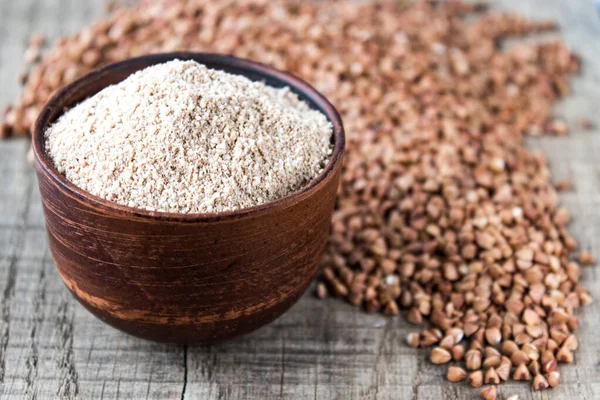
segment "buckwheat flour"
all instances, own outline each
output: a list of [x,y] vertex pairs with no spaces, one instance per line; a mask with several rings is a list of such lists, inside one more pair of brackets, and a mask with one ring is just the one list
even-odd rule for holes
[[150,210],[186,213],[218,212],[251,207],[286,196],[299,189],[316,176],[324,166],[330,154],[331,125],[323,114],[310,108],[287,88],[272,88],[260,82],[253,82],[244,77],[210,69],[193,61],[175,60],[139,71],[120,83],[110,86],[66,112],[46,132],[46,149],[57,168],[71,182],[90,193],[119,204]]

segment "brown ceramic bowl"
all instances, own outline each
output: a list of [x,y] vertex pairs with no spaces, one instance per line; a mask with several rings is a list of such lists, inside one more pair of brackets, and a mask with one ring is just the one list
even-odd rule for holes
[[[182,343],[199,343],[217,341],[249,332],[275,319],[295,303],[313,279],[326,243],[340,175],[344,142],[343,126],[338,113],[325,98],[300,79],[261,64],[224,55],[195,53],[172,53],[145,56],[113,64],[94,71],[60,90],[41,111],[34,128],[33,141],[36,167],[51,251],[58,271],[69,290],[88,310],[105,322],[130,334],[155,341]],[[238,211],[210,214],[185,214],[154,212],[118,205],[90,194],[75,186],[56,170],[45,151],[44,130],[64,111],[107,86],[121,81],[137,70],[177,58],[197,61],[213,68],[263,81],[272,86],[288,86],[313,107],[326,115],[334,126],[332,158],[322,173],[301,190],[277,201]]]

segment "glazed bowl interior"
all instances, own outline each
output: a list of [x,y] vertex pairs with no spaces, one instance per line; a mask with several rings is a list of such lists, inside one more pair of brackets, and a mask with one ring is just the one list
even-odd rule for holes
[[[41,112],[36,121],[33,136],[33,148],[36,159],[52,176],[57,182],[74,195],[92,202],[99,206],[137,215],[169,220],[220,220],[224,218],[237,218],[276,206],[284,205],[298,196],[306,195],[327,176],[341,159],[345,143],[344,131],[341,119],[337,111],[327,99],[305,82],[290,74],[256,62],[222,54],[186,52],[173,52],[175,53],[154,54],[131,59],[101,67],[65,86],[52,97]],[[135,72],[153,65],[170,61],[175,59],[196,61],[210,68],[227,72],[232,74],[241,75],[253,81],[259,81],[273,87],[287,87],[312,108],[323,113],[333,125],[331,141],[333,146],[332,154],[324,170],[299,190],[283,198],[244,209],[214,213],[179,213],[152,211],[120,205],[103,199],[79,188],[67,180],[56,168],[46,152],[44,131],[67,110],[110,85],[119,83]]]
[[[224,55],[180,52],[145,56],[112,64],[94,71],[59,90],[41,111],[33,129],[33,144],[36,168],[50,248],[58,273],[74,297],[92,313],[105,322],[127,333],[150,340],[173,343],[203,343],[219,341],[253,331],[276,318],[292,306],[307,288],[317,272],[326,245],[342,167],[344,132],[340,117],[332,105],[308,84],[291,75],[258,63]],[[119,205],[90,194],[71,183],[57,171],[45,150],[45,130],[66,110],[110,85],[120,82],[138,70],[175,59],[193,60],[212,68],[243,76],[276,87],[287,86],[310,106],[326,115],[333,127],[333,152],[324,170],[304,187],[287,197],[246,209],[212,214],[185,214],[151,211]]]

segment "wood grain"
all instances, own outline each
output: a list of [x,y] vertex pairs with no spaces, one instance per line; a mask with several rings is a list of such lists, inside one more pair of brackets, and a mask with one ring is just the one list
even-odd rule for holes
[[[404,335],[416,329],[402,319],[368,315],[336,300],[319,301],[307,295],[285,315],[266,327],[246,337],[225,344],[185,348],[154,344],[130,337],[100,323],[73,300],[62,284],[49,257],[34,174],[24,161],[28,145],[23,141],[0,142],[0,399],[51,399],[63,394],[63,398],[204,399],[474,399],[478,392],[463,385],[450,384],[443,379],[444,369],[431,365],[422,351],[410,349],[403,344]],[[583,57],[583,74],[573,80],[573,95],[556,107],[556,112],[574,126],[580,117],[590,117],[600,128],[600,116],[597,110],[600,98],[600,19],[591,0],[497,0],[494,7],[538,18],[553,18],[561,23],[560,36]],[[529,142],[531,147],[547,153],[555,179],[568,178],[574,182],[575,191],[561,195],[562,202],[570,209],[574,218],[570,229],[583,248],[591,249],[600,259],[600,130],[596,128],[591,132],[573,131],[569,137],[536,139]],[[0,107],[17,94],[16,79],[28,31],[33,25],[54,37],[62,31],[75,29],[101,13],[101,1],[29,0],[0,0]],[[574,365],[561,366],[561,385],[552,391],[532,392],[527,384],[514,382],[499,386],[499,399],[518,393],[521,399],[600,399],[600,297],[581,313],[580,345]],[[583,271],[584,282],[594,296],[600,294],[600,275],[597,266]],[[28,12],[36,3],[44,9]]]

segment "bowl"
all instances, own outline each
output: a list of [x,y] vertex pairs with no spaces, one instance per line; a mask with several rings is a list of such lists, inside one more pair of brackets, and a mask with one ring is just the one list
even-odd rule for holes
[[[344,140],[342,121],[333,106],[318,92],[300,79],[262,64],[225,55],[185,52],[150,55],[118,62],[93,71],[58,91],[43,108],[35,124],[32,137],[36,169],[51,253],[60,276],[75,298],[93,314],[110,325],[130,334],[154,341],[191,344],[219,341],[249,332],[272,321],[292,306],[307,288],[316,273],[326,244],[341,171]],[[174,59],[193,60],[212,68],[239,75],[277,87],[287,86],[312,107],[324,113],[333,125],[333,155],[324,170],[303,188],[285,198],[246,209],[220,213],[188,214],[157,212],[123,206],[104,200],[75,186],[59,173],[45,151],[44,132],[64,111],[109,85],[120,82],[139,69]]]

